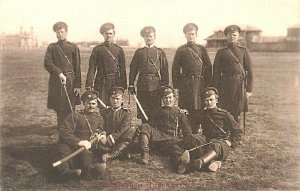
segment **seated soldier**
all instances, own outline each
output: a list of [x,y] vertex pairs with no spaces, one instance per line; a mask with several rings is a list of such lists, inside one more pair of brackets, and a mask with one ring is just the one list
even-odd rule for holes
[[221,109],[217,107],[218,99],[218,92],[216,88],[211,87],[207,87],[204,91],[203,95],[205,107],[204,110],[203,115],[198,117],[201,119],[201,125],[203,130],[203,134],[207,140],[207,146],[199,148],[205,152],[192,162],[193,169],[200,170],[204,167],[211,171],[217,171],[221,166],[221,161],[226,159],[228,155],[231,148],[236,148],[240,143],[243,132],[239,125],[231,114],[225,110]]
[[161,88],[161,97],[163,102],[163,106],[156,112],[150,120],[149,123],[145,123],[140,126],[138,130],[139,132],[139,141],[141,149],[141,164],[148,164],[149,160],[149,140],[151,144],[151,149],[156,150],[160,150],[165,154],[171,156],[170,160],[173,165],[178,165],[182,161],[186,161],[183,155],[181,159],[182,151],[181,146],[190,146],[183,143],[185,143],[198,145],[205,142],[205,137],[200,136],[192,134],[192,129],[189,121],[187,115],[187,111],[174,106],[175,102],[174,89],[170,86],[165,86]]
[[103,162],[107,162],[118,157],[123,153],[125,153],[127,148],[136,132],[136,128],[131,126],[131,121],[132,117],[130,111],[126,108],[123,107],[124,91],[123,87],[112,87],[109,93],[110,103],[112,105],[107,107],[101,110],[101,114],[104,119],[104,128],[106,132],[107,137],[103,141],[104,145],[103,143],[98,144],[101,157]]
[[81,177],[82,179],[91,180],[92,178],[91,174],[101,174],[105,168],[105,165],[101,164],[94,163],[93,158],[93,151],[88,150],[92,146],[89,141],[94,134],[104,131],[103,125],[104,125],[103,119],[99,112],[97,99],[99,94],[95,91],[85,91],[81,97],[81,102],[82,100],[84,106],[84,110],[78,112],[71,113],[64,121],[61,126],[59,130],[59,141],[55,148],[55,155],[54,155],[56,159],[61,159],[69,155],[73,152],[79,147],[85,147],[86,150],[83,151],[70,160],[63,163],[55,168],[58,174],[61,181],[69,180],[73,178],[77,178]]

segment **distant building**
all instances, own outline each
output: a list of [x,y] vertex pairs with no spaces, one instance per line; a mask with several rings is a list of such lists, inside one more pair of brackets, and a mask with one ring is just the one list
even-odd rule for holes
[[[251,42],[254,36],[259,36],[262,31],[259,29],[253,26],[246,25],[242,25],[241,27],[240,40],[239,38],[240,43],[249,48],[251,48]],[[214,34],[205,39],[207,42],[207,43],[206,47],[210,49],[217,49],[225,47],[227,42],[226,37],[223,31],[225,30],[223,29],[217,29],[214,33]]]
[[[261,30],[255,27],[251,26],[241,26],[240,40],[239,40],[242,45],[246,46],[249,50],[254,51],[277,51],[300,52],[300,24],[292,26],[287,29],[287,37],[279,36],[260,36]],[[219,29],[214,32],[214,34],[205,39],[207,42],[207,46],[208,50],[212,51],[216,51],[217,49],[222,48],[226,46],[226,37],[222,30]]]
[[279,51],[296,52],[300,52],[300,23],[296,25],[292,26],[287,29],[287,35],[286,37],[278,36],[273,37],[269,36],[255,36],[252,41],[251,44],[251,50],[256,51]]
[[37,40],[37,38],[34,33],[34,29],[32,26],[29,33],[23,30],[23,26],[22,28],[21,26],[18,34],[11,34],[5,35],[7,34],[1,34],[0,39],[0,49],[28,49],[39,48],[39,44]]

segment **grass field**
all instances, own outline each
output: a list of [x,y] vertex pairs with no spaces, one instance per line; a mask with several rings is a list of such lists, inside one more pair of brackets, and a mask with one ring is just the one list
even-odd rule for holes
[[[108,170],[103,178],[89,182],[83,181],[73,181],[61,184],[56,182],[50,168],[51,158],[50,150],[57,140],[49,137],[55,132],[56,116],[54,112],[46,108],[48,75],[43,65],[45,50],[35,50],[11,51],[1,51],[1,98],[0,102],[1,112],[1,190],[300,190],[300,140],[299,136],[300,122],[300,86],[297,81],[300,74],[300,53],[251,53],[255,79],[253,95],[250,100],[250,111],[247,115],[247,128],[242,147],[230,154],[228,158],[223,164],[221,169],[215,173],[197,172],[185,175],[178,175],[171,171],[166,157],[152,155],[150,164],[146,166],[140,166],[137,162],[139,155],[133,155],[133,159],[129,161],[114,161],[108,164]],[[83,50],[81,54],[82,60],[82,84],[84,84],[91,50]],[[125,49],[127,66],[134,54],[134,49]],[[166,49],[169,63],[172,63],[175,49]],[[216,53],[210,53],[212,62]],[[132,105],[134,115],[135,110]]]

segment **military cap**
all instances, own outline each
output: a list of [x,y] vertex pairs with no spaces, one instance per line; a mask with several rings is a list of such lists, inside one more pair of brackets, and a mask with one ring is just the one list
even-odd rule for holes
[[166,96],[172,93],[174,94],[174,89],[170,86],[162,86],[161,89],[161,97]]
[[150,34],[151,33],[155,33],[155,28],[151,26],[147,26],[145,27],[140,31],[140,35],[143,37]]
[[100,33],[103,34],[108,31],[112,29],[114,29],[114,24],[112,23],[104,23],[100,28]]
[[194,31],[193,30],[197,32],[198,30],[198,26],[196,24],[192,23],[190,23],[186,24],[183,28],[183,32],[186,33],[190,31]]
[[81,101],[92,100],[97,99],[99,95],[97,91],[91,90],[89,90],[85,92],[81,95]]
[[231,25],[227,26],[224,30],[224,34],[226,35],[230,32],[239,32],[240,33],[241,32],[241,28],[239,26],[235,25]]
[[117,95],[123,95],[125,90],[124,89],[124,88],[116,86],[115,86],[111,88],[109,94],[110,96],[115,95],[119,96]]
[[216,88],[212,87],[206,87],[203,92],[203,99],[205,99],[211,96],[211,95],[215,95],[217,99],[218,97],[218,92]]
[[54,24],[53,27],[53,31],[56,32],[56,31],[61,29],[64,28],[66,32],[68,29],[68,27],[66,23],[62,22],[58,22]]

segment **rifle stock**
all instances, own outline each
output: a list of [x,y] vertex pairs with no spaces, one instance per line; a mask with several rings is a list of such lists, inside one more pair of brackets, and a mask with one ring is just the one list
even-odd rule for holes
[[[52,166],[55,167],[69,160],[74,157],[80,153],[85,150],[85,147],[81,147],[69,155],[60,160],[53,163]],[[97,140],[101,137],[99,136],[105,135],[105,132],[101,132],[99,133],[90,140],[91,145],[92,144]]]

